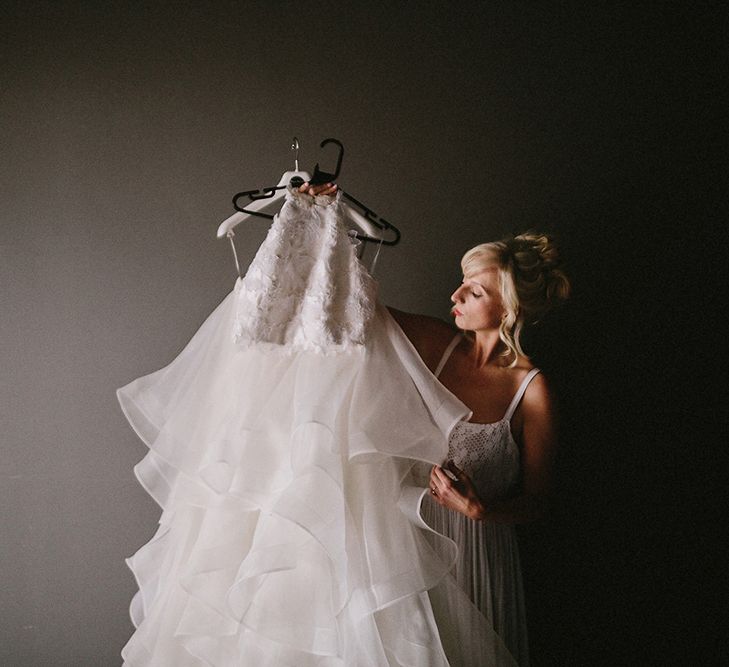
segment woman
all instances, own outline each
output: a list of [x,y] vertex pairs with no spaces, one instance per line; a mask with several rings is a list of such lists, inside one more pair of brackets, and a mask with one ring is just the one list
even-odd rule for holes
[[451,327],[437,319],[392,312],[428,366],[451,392],[472,410],[471,420],[458,423],[450,435],[448,463],[433,468],[430,477],[430,501],[423,504],[423,517],[431,527],[454,540],[460,549],[454,575],[459,585],[488,619],[520,666],[529,664],[526,619],[515,524],[532,521],[540,517],[546,506],[556,442],[554,403],[547,381],[521,349],[520,335],[523,329],[568,295],[570,285],[560,267],[554,244],[545,235],[525,234],[499,242],[482,244],[468,251],[462,259],[463,282],[451,297],[456,326],[464,332],[454,335]]
[[[457,332],[439,319],[390,311],[429,368],[449,390],[473,412],[469,421],[457,423],[450,435],[448,461],[430,472],[430,497],[422,506],[423,519],[436,531],[451,538],[458,546],[458,559],[453,573],[457,582],[491,624],[519,665],[529,664],[525,609],[515,525],[535,520],[544,513],[548,499],[556,441],[554,400],[547,381],[526,355],[520,341],[523,328],[541,318],[553,306],[567,298],[570,284],[562,271],[555,246],[546,235],[524,234],[503,241],[483,244],[469,250],[462,259],[463,282],[451,296]],[[329,184],[315,188],[302,187],[313,194],[334,194],[336,187]]]

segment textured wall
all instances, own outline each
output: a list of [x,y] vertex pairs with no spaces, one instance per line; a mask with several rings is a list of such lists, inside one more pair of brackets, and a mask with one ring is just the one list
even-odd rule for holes
[[[680,373],[661,358],[669,349],[650,319],[676,305],[659,272],[690,254],[692,242],[665,235],[666,226],[705,215],[679,187],[699,164],[701,151],[681,128],[686,117],[701,126],[706,107],[695,81],[710,66],[708,55],[689,41],[702,11],[621,9],[609,3],[337,3],[332,6],[290,2],[164,3],[9,3],[0,10],[0,138],[2,334],[1,588],[0,664],[18,666],[119,665],[118,652],[132,631],[126,608],[136,586],[122,561],[152,535],[159,510],[136,483],[131,468],[145,452],[117,408],[113,389],[170,361],[232,286],[235,274],[229,247],[214,237],[217,224],[231,212],[230,197],[237,190],[273,184],[291,164],[291,136],[300,138],[302,166],[312,168],[320,139],[334,135],[347,147],[340,184],[401,227],[402,245],[382,252],[377,273],[384,301],[402,308],[446,317],[461,252],[475,243],[531,228],[553,232],[562,243],[576,285],[574,302],[533,341],[537,359],[561,390],[564,419],[560,494],[551,520],[523,532],[534,662],[538,665],[647,664],[670,644],[674,628],[690,634],[691,624],[668,613],[682,595],[680,586],[656,606],[652,591],[668,569],[658,555],[672,540],[657,528],[657,515],[669,511],[680,476],[672,472],[683,431],[672,429],[666,396]],[[237,232],[244,264],[265,234],[266,222],[253,222]],[[710,244],[701,251],[709,268],[720,249]],[[698,398],[686,397],[680,414],[695,414]],[[708,26],[700,41],[708,43],[718,34]],[[658,636],[642,624],[657,618]]]

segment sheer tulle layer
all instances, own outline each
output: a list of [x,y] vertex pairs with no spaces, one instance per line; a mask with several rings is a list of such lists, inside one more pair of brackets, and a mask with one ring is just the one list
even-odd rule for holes
[[128,421],[151,450],[135,469],[138,479],[163,510],[156,536],[127,561],[140,586],[130,608],[136,631],[122,652],[126,665],[191,665],[362,666],[486,664],[481,659],[447,656],[435,619],[456,614],[478,632],[478,648],[466,642],[467,650],[498,657],[503,653],[498,640],[463,595],[453,591],[447,574],[455,558],[454,544],[413,524],[398,506],[415,464],[440,462],[446,456],[448,431],[465,413],[464,407],[430,375],[386,310],[378,308],[366,348],[328,356],[311,352],[277,353],[275,346],[241,348],[231,340],[235,304],[230,294],[210,316],[179,356],[166,368],[136,380],[117,392]]

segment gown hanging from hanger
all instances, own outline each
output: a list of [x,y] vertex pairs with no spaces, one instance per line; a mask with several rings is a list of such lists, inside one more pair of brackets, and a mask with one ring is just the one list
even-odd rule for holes
[[341,217],[338,198],[312,198],[292,190],[248,270],[171,364],[116,391],[126,418],[150,450],[134,470],[141,484],[163,509],[156,535],[127,561],[140,587],[129,609],[136,630],[121,652],[125,665],[157,667],[267,667],[468,667],[515,664],[508,651],[449,573],[456,558],[455,545],[429,528],[419,516],[424,491],[416,485],[418,475],[446,459],[449,432],[469,411],[435,379],[385,308],[376,301],[376,285],[358,259]]

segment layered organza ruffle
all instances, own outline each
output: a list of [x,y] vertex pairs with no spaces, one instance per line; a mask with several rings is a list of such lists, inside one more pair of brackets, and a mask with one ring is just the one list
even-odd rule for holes
[[251,665],[305,667],[424,666],[509,664],[511,659],[486,621],[448,576],[456,547],[417,521],[421,492],[412,490],[414,470],[444,460],[450,428],[467,413],[463,405],[434,379],[384,307],[377,307],[366,346],[328,356],[309,351],[277,353],[272,346],[237,346],[231,336],[236,314],[234,292],[227,296],[171,364],[118,390],[119,401],[132,426],[150,450],[135,469],[138,479],[163,510],[156,536],[127,561],[140,586],[130,608],[136,631],[122,651],[125,665],[163,667]]

